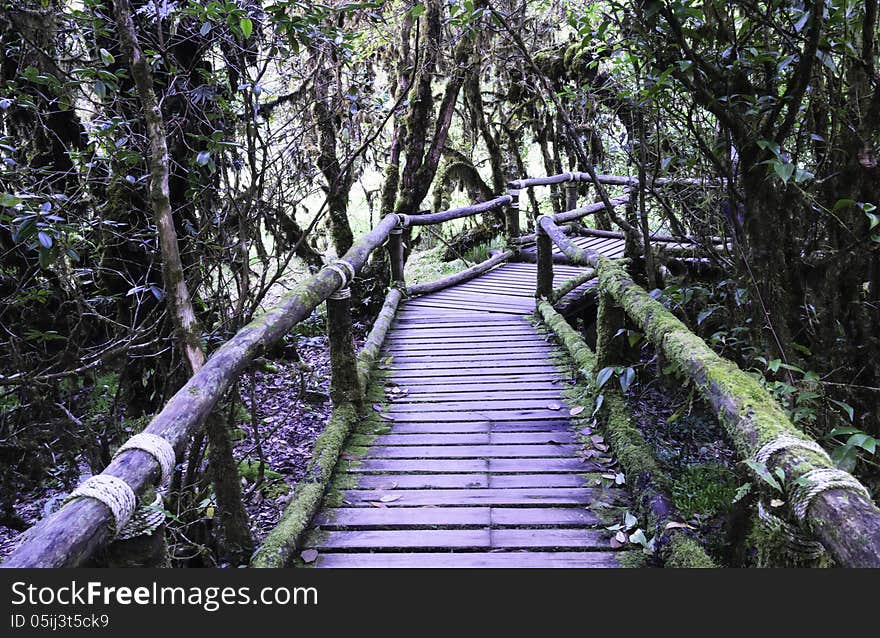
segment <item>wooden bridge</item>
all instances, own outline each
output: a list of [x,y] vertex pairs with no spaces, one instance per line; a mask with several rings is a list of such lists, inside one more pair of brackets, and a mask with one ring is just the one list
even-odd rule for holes
[[[627,194],[577,208],[577,182],[633,186],[627,178],[567,173],[511,182],[509,193],[484,203],[431,214],[389,214],[344,255],[295,288],[278,305],[237,333],[177,392],[140,435],[125,444],[107,468],[50,517],[35,526],[2,567],[80,566],[115,535],[136,513],[136,499],[160,486],[210,413],[253,359],[326,301],[332,372],[333,415],[315,445],[311,464],[282,517],[253,558],[253,567],[276,567],[307,563],[323,567],[350,566],[546,566],[593,567],[618,565],[621,556],[603,532],[610,522],[605,511],[633,510],[660,548],[688,547],[691,556],[703,551],[680,522],[666,495],[652,482],[653,466],[634,427],[602,435],[587,429],[585,415],[625,414],[623,398],[606,387],[601,403],[578,404],[584,396],[597,397],[597,371],[627,364],[628,354],[619,337],[625,327],[636,329],[691,382],[722,424],[741,459],[784,473],[787,525],[813,537],[838,565],[880,567],[880,512],[861,483],[835,467],[819,446],[791,424],[784,412],[756,380],[722,358],[634,281],[621,259],[624,244],[651,251],[652,237],[582,233],[572,222],[627,202]],[[508,248],[478,265],[437,281],[406,286],[403,267],[404,237],[408,229],[495,211],[505,216]],[[372,252],[387,242],[393,285],[360,353],[353,348],[349,286]],[[521,234],[520,190],[551,183],[567,187],[567,211],[534,219],[535,235]],[[589,296],[597,304],[595,352],[562,316]],[[656,238],[685,249],[688,238]]]
[[[618,565],[602,527],[603,512],[592,507],[626,504],[627,494],[599,475],[608,465],[586,459],[563,393],[573,377],[558,361],[565,356],[534,323],[536,266],[528,263],[505,263],[471,280],[403,302],[388,332],[380,359],[390,361],[390,368],[372,387],[387,394],[389,404],[368,431],[381,432],[358,461],[340,460],[335,481],[351,487],[340,494],[340,507],[326,508],[316,519],[305,546],[319,551],[315,564],[320,567],[502,567],[604,567]],[[555,269],[556,284],[583,275],[585,268],[561,267]],[[588,284],[568,294],[575,298]]]

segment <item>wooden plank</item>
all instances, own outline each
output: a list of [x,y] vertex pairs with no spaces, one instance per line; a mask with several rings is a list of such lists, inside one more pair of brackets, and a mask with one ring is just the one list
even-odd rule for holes
[[427,377],[423,375],[401,374],[380,370],[376,380],[387,386],[396,386],[409,389],[411,393],[423,388],[433,392],[447,392],[456,387],[461,387],[463,392],[469,391],[480,392],[485,388],[505,386],[509,389],[522,388],[553,387],[565,388],[571,385],[569,381],[561,376],[559,372],[532,374],[496,374],[492,373],[479,375],[463,374],[459,376],[446,377],[440,380]]
[[460,433],[455,434],[439,433],[432,434],[412,433],[395,433],[380,435],[375,440],[375,445],[464,445],[487,444],[543,444],[576,443],[575,437],[570,432],[560,429],[554,432],[548,432]]
[[432,550],[467,549],[481,550],[534,548],[549,549],[606,549],[609,541],[599,531],[580,529],[546,529],[537,534],[535,530],[521,529],[488,530],[472,529],[448,529],[442,530],[420,529],[416,530],[376,530],[328,531],[315,534],[314,539],[306,541],[305,545],[320,551],[343,549],[366,549],[380,551],[407,549]]
[[477,422],[450,422],[438,423],[434,422],[422,423],[398,423],[392,425],[392,432],[398,434],[416,434],[489,432],[490,430],[494,433],[503,432],[533,432],[566,431],[570,425],[569,421],[562,420],[558,421],[503,421],[491,423],[487,421]]
[[603,491],[591,488],[524,488],[502,489],[480,488],[470,489],[386,490],[346,490],[342,492],[342,499],[351,505],[364,506],[379,502],[381,497],[392,498],[398,496],[397,500],[382,502],[387,508],[404,507],[438,506],[503,505],[507,506],[560,505],[583,506],[594,500],[601,491],[603,500],[612,499],[617,502],[622,500],[623,492],[609,488]]
[[485,392],[476,396],[473,400],[465,402],[457,401],[438,401],[427,403],[420,402],[408,403],[403,400],[392,402],[385,412],[392,414],[398,414],[406,412],[446,412],[451,411],[472,412],[521,410],[538,411],[549,410],[553,412],[567,414],[568,410],[559,401],[544,399],[525,399],[521,400],[500,398],[495,398],[491,392]]
[[408,355],[404,353],[394,353],[390,365],[403,367],[418,364],[424,364],[434,367],[452,365],[460,363],[467,364],[492,362],[513,365],[521,364],[539,359],[545,359],[553,355],[553,351],[548,349],[529,351],[513,350],[506,353],[498,352],[493,354],[487,353],[479,353],[445,352],[438,343],[438,349],[434,354],[424,353],[417,355]]
[[495,458],[487,459],[489,473],[515,473],[569,472],[580,473],[584,472],[585,467],[582,459],[574,457],[561,457],[557,458],[543,458],[527,459]]
[[320,551],[338,549],[357,549],[384,550],[409,549],[432,550],[467,549],[491,549],[491,535],[489,530],[473,529],[460,529],[440,530],[420,529],[418,530],[385,530],[323,531],[306,540],[304,545]]
[[447,412],[428,411],[412,412],[400,412],[390,411],[383,419],[391,422],[413,422],[476,421],[517,420],[535,420],[552,419],[558,416],[560,411],[548,410],[482,410]]
[[[595,513],[587,509],[576,507],[564,507],[560,508],[544,507],[493,507],[489,509],[492,527],[534,527],[549,526],[572,527],[588,527],[597,525],[602,522]],[[398,508],[392,511],[418,511],[417,509],[403,508]]]
[[534,338],[532,339],[509,339],[505,342],[500,341],[489,343],[485,343],[480,340],[476,342],[451,342],[446,340],[429,342],[406,343],[398,341],[392,341],[382,351],[392,356],[416,356],[450,354],[454,356],[468,354],[494,356],[512,353],[540,353],[553,354],[556,350],[550,343],[542,339]]
[[597,551],[587,552],[543,552],[512,551],[483,553],[470,552],[450,553],[321,553],[315,561],[315,567],[326,568],[457,568],[610,568],[619,567],[618,553]]
[[354,528],[383,528],[387,529],[429,527],[453,528],[458,527],[525,527],[538,528],[551,526],[568,528],[597,526],[602,522],[596,514],[587,509],[576,507],[547,508],[543,507],[431,507],[391,508],[355,507],[327,509],[316,516],[315,525],[325,529]]
[[584,463],[580,458],[570,457],[536,458],[526,459],[501,459],[497,458],[483,459],[406,459],[366,458],[355,463],[344,462],[339,465],[344,471],[355,473],[479,473],[483,472],[498,473],[583,473],[585,469]]
[[586,487],[586,479],[578,474],[566,474],[543,473],[539,474],[495,474],[489,475],[487,487],[500,489],[544,487]]
[[[325,529],[352,527],[361,528],[390,528],[438,526],[449,527],[488,527],[491,523],[491,507],[450,507],[438,508],[434,507],[414,508],[371,508],[338,508],[325,510],[315,517],[315,525]],[[574,510],[578,508],[559,508],[565,510]]]
[[357,481],[357,488],[362,489],[456,489],[489,487],[489,478],[487,473],[479,473],[475,474],[415,474],[387,475],[377,474],[360,476]]
[[366,455],[367,458],[385,458],[389,459],[398,458],[421,459],[441,458],[452,459],[481,458],[511,458],[572,456],[577,453],[578,447],[574,445],[451,445],[405,446],[384,446],[379,445],[370,447]]
[[[533,366],[507,366],[476,368],[466,368],[452,369],[432,368],[430,374],[436,377],[460,377],[465,383],[478,382],[483,382],[482,377],[521,377],[524,383],[528,383],[529,379],[524,377],[530,377],[538,375],[548,375],[561,376],[559,370],[553,366],[543,365],[535,365]],[[392,370],[394,379],[426,379],[425,367],[396,367],[392,366],[387,369]]]
[[475,388],[471,391],[451,390],[444,392],[419,392],[420,385],[412,388],[397,386],[401,388],[401,392],[408,391],[400,399],[398,394],[392,400],[394,405],[406,403],[422,404],[446,401],[453,397],[458,401],[464,402],[477,401],[483,401],[484,394],[490,394],[494,400],[536,399],[555,400],[560,401],[564,400],[561,391],[553,388],[547,389],[528,389],[519,391],[497,390],[492,387]]
[[[346,471],[358,473],[476,473],[489,471],[489,461],[485,459],[419,459],[415,460],[366,458],[351,467],[344,466]],[[582,464],[578,463],[579,472],[583,470]]]

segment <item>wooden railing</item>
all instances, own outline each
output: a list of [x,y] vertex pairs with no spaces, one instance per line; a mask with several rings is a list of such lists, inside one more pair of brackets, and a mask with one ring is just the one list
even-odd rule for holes
[[626,365],[624,350],[613,343],[627,319],[636,325],[644,335],[680,373],[691,380],[727,432],[741,459],[754,461],[772,474],[778,469],[782,469],[787,507],[795,520],[818,540],[840,566],[880,567],[880,511],[872,501],[867,489],[849,474],[838,469],[816,443],[795,427],[779,405],[757,380],[717,354],[660,303],[634,282],[622,264],[576,245],[557,224],[563,215],[539,217],[537,224],[537,269],[536,296],[540,299],[557,299],[569,286],[553,289],[553,249],[554,243],[573,264],[588,266],[598,275],[599,307],[597,333],[597,367]]

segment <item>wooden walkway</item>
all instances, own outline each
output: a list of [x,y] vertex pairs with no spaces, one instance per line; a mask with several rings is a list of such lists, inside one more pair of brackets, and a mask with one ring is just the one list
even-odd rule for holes
[[[601,510],[627,503],[627,493],[600,476],[611,459],[585,459],[562,394],[570,377],[552,362],[559,352],[525,316],[534,311],[535,264],[510,262],[466,283],[404,302],[386,340],[383,356],[392,358],[384,379],[377,379],[391,401],[382,418],[383,429],[362,458],[343,457],[336,469],[336,481],[352,487],[341,492],[342,506],[323,510],[314,522],[305,547],[318,550],[317,567],[617,567],[617,553],[612,551]],[[580,267],[556,266],[556,286],[582,271]]]

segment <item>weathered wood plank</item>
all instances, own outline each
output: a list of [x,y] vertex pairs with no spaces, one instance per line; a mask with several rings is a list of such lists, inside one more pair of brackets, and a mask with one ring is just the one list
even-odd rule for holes
[[427,411],[436,412],[458,411],[465,412],[480,411],[545,410],[558,414],[567,414],[568,410],[563,411],[563,405],[559,401],[543,399],[496,399],[490,391],[475,396],[471,401],[437,401],[429,403],[408,403],[404,401],[393,401],[387,410],[388,413],[395,414],[406,412],[423,412]]
[[481,488],[489,487],[489,478],[487,473],[472,473],[470,474],[413,474],[391,475],[374,474],[360,476],[357,480],[357,489],[378,489],[382,490],[397,489],[448,489]]
[[512,551],[489,553],[450,553],[444,552],[430,553],[324,553],[319,555],[315,562],[315,567],[330,568],[350,567],[373,568],[566,568],[610,568],[619,567],[618,556],[615,552],[534,552]]
[[499,489],[545,487],[586,487],[586,480],[582,475],[576,474],[541,473],[539,474],[497,474],[487,475],[488,479],[487,487]]
[[383,418],[391,422],[471,421],[524,420],[540,420],[556,418],[560,414],[560,410],[512,410],[481,410],[450,412],[425,411],[421,412],[385,412]]
[[[603,500],[623,501],[623,492],[611,488],[604,490],[589,488],[521,488],[501,489],[479,488],[477,489],[380,490],[346,490],[342,492],[342,499],[351,505],[366,506],[379,502],[389,508],[402,507],[418,507],[430,505],[443,506],[492,505],[521,506],[534,506],[587,505],[601,493]],[[383,497],[387,497],[385,502],[379,501]],[[400,497],[392,501],[387,498]]]
[[397,423],[392,425],[392,433],[399,434],[416,434],[489,432],[490,430],[494,433],[505,432],[547,432],[566,431],[570,425],[568,421],[561,420],[557,421],[500,421],[491,423],[487,421],[477,422],[450,422],[438,423],[434,422],[422,423]]
[[429,434],[395,433],[380,435],[376,438],[374,445],[392,445],[397,446],[420,445],[464,445],[487,444],[550,444],[573,443],[577,442],[573,434],[562,430],[552,432],[542,432],[524,433],[520,432],[464,433],[459,434],[443,433]]
[[568,528],[597,526],[602,522],[596,514],[586,509],[574,507],[434,507],[408,508],[337,508],[325,510],[315,518],[315,525],[325,529],[354,528],[384,528],[388,529],[430,527],[452,528],[457,527],[525,527],[538,528],[551,526]]
[[386,446],[378,445],[370,448],[367,453],[367,458],[385,458],[389,459],[398,458],[421,459],[439,458],[454,459],[479,458],[509,458],[573,456],[579,448],[574,445],[466,445]]
[[499,530],[457,529],[437,530],[424,529],[420,530],[368,530],[320,532],[305,545],[319,550],[352,549],[388,550],[409,549],[430,550],[469,549],[478,550],[534,548],[553,549],[603,549],[608,547],[608,542],[599,531],[581,529],[567,530],[547,529],[537,533],[533,530],[513,529]]

